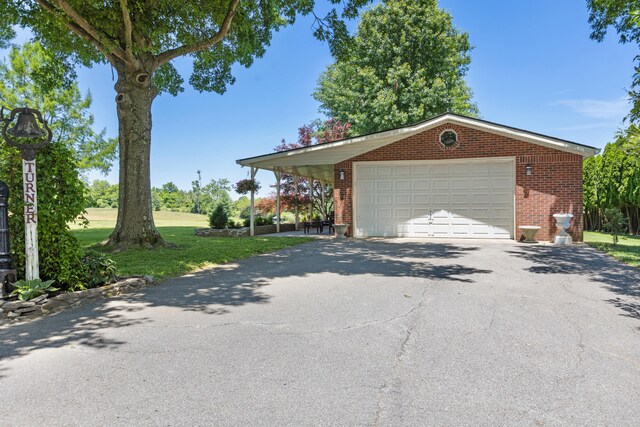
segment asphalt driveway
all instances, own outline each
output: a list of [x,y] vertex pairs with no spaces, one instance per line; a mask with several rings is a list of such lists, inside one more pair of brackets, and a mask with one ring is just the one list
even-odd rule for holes
[[333,426],[460,425],[640,425],[640,273],[586,247],[527,246],[511,242],[452,241],[446,242],[385,240],[349,241],[320,240],[304,245],[173,280],[135,294],[93,303],[41,320],[0,330],[0,425],[329,425]]

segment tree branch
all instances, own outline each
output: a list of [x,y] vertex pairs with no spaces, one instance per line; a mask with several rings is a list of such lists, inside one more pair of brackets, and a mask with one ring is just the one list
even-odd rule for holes
[[[72,32],[81,37],[87,40],[93,44],[114,66],[118,59],[122,59],[108,52],[105,48],[99,41],[94,38],[75,23],[65,19],[65,24]],[[52,4],[45,0],[37,0],[38,2],[44,9],[52,14],[56,15],[58,11]]]
[[156,57],[156,67],[168,62],[177,57],[206,49],[219,42],[228,34],[231,28],[231,24],[236,12],[236,10],[240,0],[231,0],[225,17],[219,30],[212,37],[195,43],[181,46],[164,52]]
[[[90,23],[69,5],[66,0],[54,0],[58,6],[72,21],[66,24],[75,33],[89,40],[97,47],[99,51],[106,55],[111,55],[116,57],[123,61],[127,62],[127,56],[125,51],[118,47],[112,46],[117,44],[107,35],[93,27]],[[55,11],[55,9],[47,0],[37,0],[46,9],[48,8],[43,4],[48,3],[50,7],[48,11]]]
[[132,38],[132,25],[131,18],[128,6],[128,0],[120,0],[120,2],[123,18],[124,28],[124,32],[125,50],[127,57],[130,61],[133,61]]

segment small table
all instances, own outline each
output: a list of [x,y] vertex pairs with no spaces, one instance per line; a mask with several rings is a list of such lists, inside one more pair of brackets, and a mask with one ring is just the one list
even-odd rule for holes
[[541,228],[540,226],[519,226],[519,228],[522,232],[524,238],[523,242],[526,243],[536,243],[538,242],[534,239],[537,233]]

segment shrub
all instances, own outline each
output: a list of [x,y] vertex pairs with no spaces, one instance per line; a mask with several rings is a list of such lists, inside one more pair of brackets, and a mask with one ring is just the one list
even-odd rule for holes
[[228,227],[234,229],[238,229],[243,227],[243,222],[241,221],[236,221],[232,219],[230,219],[228,225]]
[[[265,216],[255,215],[254,220],[255,226],[272,225],[273,221],[272,216]],[[250,219],[244,219],[244,227],[249,227],[250,225]]]
[[83,274],[81,281],[74,288],[74,290],[80,290],[98,287],[115,281],[117,278],[117,270],[116,263],[106,255],[95,251],[87,251],[82,258]]
[[627,225],[627,221],[620,209],[616,208],[609,208],[605,210],[605,223],[604,227],[606,231],[612,232],[613,244],[614,246],[618,244],[619,235],[623,233]]
[[228,226],[229,220],[229,210],[228,206],[224,203],[218,203],[215,207],[210,215],[209,220],[210,227],[216,229],[222,229]]
[[[40,273],[41,280],[54,280],[61,289],[67,289],[75,285],[80,281],[82,267],[81,260],[83,253],[77,240],[70,232],[68,223],[75,220],[83,213],[85,204],[85,186],[79,177],[74,153],[62,143],[54,142],[37,152],[38,226],[38,234]],[[25,249],[23,212],[24,206],[21,156],[17,149],[3,145],[0,155],[0,178],[8,184],[10,190],[9,209],[9,224],[11,243],[11,255],[19,277],[25,277]]]

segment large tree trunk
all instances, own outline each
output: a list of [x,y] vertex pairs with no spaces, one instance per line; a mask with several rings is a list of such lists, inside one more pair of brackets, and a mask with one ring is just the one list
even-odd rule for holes
[[151,73],[139,70],[118,70],[118,80],[115,86],[117,94],[116,99],[119,124],[119,201],[117,223],[107,244],[117,250],[139,247],[151,248],[166,245],[155,227],[152,213],[150,175],[150,150],[152,121],[151,116],[151,105],[157,93],[151,81]]

